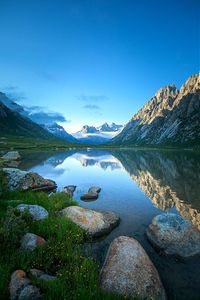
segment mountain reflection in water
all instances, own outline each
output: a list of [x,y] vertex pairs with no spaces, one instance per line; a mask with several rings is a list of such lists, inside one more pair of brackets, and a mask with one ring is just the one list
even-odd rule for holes
[[178,212],[185,218],[191,220],[194,225],[200,229],[200,157],[198,153],[184,152],[160,151],[125,151],[117,152],[117,150],[114,154],[120,161],[131,177],[144,193],[147,195],[154,205],[164,211],[166,211],[171,207],[175,206]]
[[[153,217],[165,211],[176,212],[180,214],[185,218],[191,220],[194,225],[200,229],[200,158],[198,153],[189,151],[125,150],[119,150],[113,149],[108,151],[102,150],[73,150],[57,153],[50,153],[33,154],[33,160],[30,153],[26,158],[20,168],[36,172],[45,177],[55,180],[58,185],[58,190],[62,190],[65,185],[72,184],[78,186],[73,196],[82,206],[97,210],[110,210],[118,213],[121,219],[120,225],[108,235],[101,239],[88,245],[89,249],[89,254],[92,254],[102,265],[108,248],[113,239],[120,235],[125,235],[134,237],[139,241],[147,252],[158,270],[167,292],[169,299],[177,300],[199,299],[200,291],[200,258],[196,258],[186,263],[181,263],[174,258],[160,255],[155,251],[145,237],[145,231],[151,222]],[[88,190],[91,185],[99,185],[102,189],[97,201],[90,202],[84,202],[80,200],[80,196]]]

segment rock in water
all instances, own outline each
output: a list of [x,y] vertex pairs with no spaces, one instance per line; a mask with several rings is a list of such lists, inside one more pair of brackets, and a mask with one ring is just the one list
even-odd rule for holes
[[117,226],[119,222],[119,216],[116,214],[112,212],[98,212],[93,210],[80,207],[76,206],[71,206],[62,210],[62,214],[69,218],[70,220],[78,225],[85,230],[93,237],[97,237],[102,236],[110,232],[113,228]]
[[94,186],[89,188],[88,193],[100,193],[101,189],[101,188],[97,186]]
[[52,180],[46,179],[36,173],[28,172],[15,168],[2,168],[5,173],[7,178],[9,191],[15,191],[36,190],[51,190],[56,188],[56,183]]
[[8,160],[20,160],[21,158],[21,157],[18,151],[10,151],[1,157],[3,158],[1,159]]
[[21,242],[21,248],[25,250],[29,250],[31,251],[35,249],[36,247],[44,245],[46,241],[41,237],[35,234],[31,233],[27,233],[22,237]]
[[74,185],[67,185],[69,186],[65,186],[63,191],[67,194],[72,197],[74,192],[75,192],[76,188],[76,186]]
[[98,197],[98,193],[94,192],[90,192],[89,194],[89,192],[81,196],[81,200],[96,200]]
[[151,243],[156,247],[162,250],[166,254],[171,255],[175,255],[181,258],[188,258],[200,254],[200,231],[192,225],[190,221],[184,219],[180,216],[176,214],[170,213],[164,213],[157,216],[153,219],[146,232],[148,238]]
[[13,300],[18,299],[18,297],[20,293],[23,289],[24,288],[30,284],[30,280],[27,278],[26,273],[22,270],[17,270],[11,274],[11,280],[9,285],[10,299]]
[[100,285],[104,290],[123,295],[125,296],[146,298],[150,299],[151,297],[156,300],[166,300],[166,295],[163,286],[158,273],[156,269],[143,248],[135,239],[125,236],[120,236],[113,241],[110,246],[103,266],[100,275]]
[[48,217],[48,211],[44,208],[42,206],[36,205],[21,204],[17,206],[17,209],[21,210],[19,211],[23,211],[27,210],[30,213],[34,220],[40,220],[44,219]]

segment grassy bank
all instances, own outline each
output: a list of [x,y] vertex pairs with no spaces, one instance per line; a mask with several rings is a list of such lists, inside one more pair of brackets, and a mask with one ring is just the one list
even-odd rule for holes
[[[84,241],[88,240],[87,234],[79,227],[72,223],[64,217],[60,216],[59,211],[63,208],[72,205],[76,205],[76,203],[66,195],[62,193],[58,193],[50,198],[44,193],[35,193],[27,192],[21,193],[17,193],[2,193],[0,200],[0,242],[1,246],[0,269],[1,278],[0,283],[0,291],[1,299],[9,299],[9,293],[8,289],[11,273],[17,269],[22,269],[29,275],[29,270],[32,268],[40,269],[50,274],[57,276],[56,280],[52,282],[44,282],[38,279],[31,278],[35,284],[40,288],[43,294],[43,299],[53,300],[58,299],[78,299],[82,300],[87,299],[104,300],[111,299],[124,299],[126,298],[104,293],[98,286],[99,265],[90,257],[83,256],[82,247]],[[41,221],[33,221],[31,217],[28,213],[21,213],[15,208],[19,203],[36,204],[41,205],[49,211],[49,218]],[[25,232],[31,232],[39,235],[46,239],[47,243],[31,252],[20,250],[20,239]]]

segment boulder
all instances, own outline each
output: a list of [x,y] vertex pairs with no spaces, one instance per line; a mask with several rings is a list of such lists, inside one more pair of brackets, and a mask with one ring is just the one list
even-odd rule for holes
[[15,168],[3,168],[3,170],[6,175],[8,183],[8,187],[9,191],[19,191],[32,190],[34,191],[39,190],[52,190],[56,188],[56,184],[53,180],[45,179],[41,176],[36,173],[28,172]]
[[87,231],[89,235],[93,237],[97,237],[102,236],[110,232],[113,228],[117,226],[119,222],[119,216],[116,214],[112,212],[99,212],[89,209],[76,206],[69,206],[71,207],[64,208],[61,213],[67,217],[73,222],[78,225],[82,228]]
[[27,233],[22,237],[21,242],[21,248],[24,250],[28,250],[33,251],[36,247],[44,245],[46,241],[41,237],[35,234],[31,233]]
[[63,190],[64,192],[65,193],[72,197],[75,190],[76,190],[76,186],[74,185],[67,185],[69,186],[65,186]]
[[181,258],[188,258],[200,254],[200,231],[192,225],[190,221],[184,219],[177,214],[171,213],[164,213],[159,215],[154,218],[146,231],[147,236],[150,242],[157,248],[162,250],[165,254],[169,255],[173,255],[177,256]]
[[6,154],[2,156],[2,159],[7,160],[20,160],[21,158],[21,157],[18,151],[10,151],[6,153]]
[[36,205],[23,204],[19,204],[17,207],[20,211],[24,211],[26,210],[30,213],[34,220],[40,220],[48,218],[48,211],[44,208],[42,206]]
[[101,189],[101,188],[97,186],[93,186],[89,188],[88,193],[100,193]]
[[41,299],[41,294],[39,288],[37,288],[37,287],[33,285],[29,285],[27,286],[21,291],[19,295],[18,300],[36,300]]
[[93,193],[95,192],[91,193],[93,192],[89,193],[87,193],[83,195],[80,197],[82,201],[83,200],[96,200],[98,197],[98,193]]
[[125,296],[134,297],[163,300],[167,298],[161,281],[158,273],[156,269],[143,248],[135,239],[125,236],[120,236],[113,241],[110,246],[103,266],[100,275],[100,285],[102,289],[107,291]]
[[56,276],[53,276],[46,273],[40,270],[36,269],[31,269],[30,272],[32,276],[40,279],[46,281],[52,281],[56,279]]
[[30,284],[30,280],[27,277],[26,273],[22,270],[17,270],[13,272],[11,276],[11,280],[9,286],[10,298],[11,300],[15,300],[19,298],[18,297],[20,293],[23,289],[24,288]]
[[41,299],[41,296],[40,291],[36,286],[32,285],[30,279],[29,280],[26,274],[23,270],[17,270],[13,272],[11,276],[11,280],[9,285],[10,299],[13,300],[36,300]]

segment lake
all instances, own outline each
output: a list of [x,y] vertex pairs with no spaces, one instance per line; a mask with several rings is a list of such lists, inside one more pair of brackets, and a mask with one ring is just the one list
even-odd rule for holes
[[[73,196],[82,206],[98,210],[110,210],[119,214],[121,219],[120,225],[107,236],[85,246],[85,250],[95,257],[101,265],[105,258],[106,252],[112,240],[119,235],[127,235],[136,238],[142,245],[155,265],[160,275],[168,295],[169,299],[200,299],[200,258],[195,258],[185,261],[181,261],[175,258],[164,256],[154,250],[146,238],[145,231],[153,217],[165,211],[176,213],[191,221],[200,230],[200,157],[199,153],[188,151],[127,150],[93,150],[89,149],[73,150],[63,152],[45,153],[28,153],[20,168],[36,172],[45,177],[56,181],[60,192],[64,186],[72,184],[78,186]],[[80,196],[88,190],[93,185],[101,186],[102,190],[97,201],[85,202],[80,200]]]

